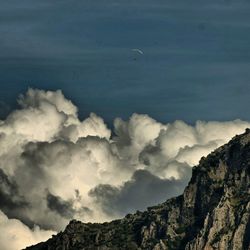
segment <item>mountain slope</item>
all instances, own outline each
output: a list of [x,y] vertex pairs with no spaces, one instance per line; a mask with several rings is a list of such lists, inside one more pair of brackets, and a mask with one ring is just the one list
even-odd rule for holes
[[138,212],[133,215],[129,214],[125,218],[107,223],[99,224],[83,223],[75,220],[71,221],[64,231],[46,242],[26,248],[30,250],[60,250],[95,249],[101,250],[108,249],[152,249],[156,250],[171,249],[201,250],[220,249],[246,250],[250,249],[249,245],[250,239],[250,131],[248,128],[245,133],[235,137],[227,144],[217,149],[206,157],[201,159],[199,165],[193,168],[192,177],[182,196],[171,199],[162,204],[149,208],[144,212]]

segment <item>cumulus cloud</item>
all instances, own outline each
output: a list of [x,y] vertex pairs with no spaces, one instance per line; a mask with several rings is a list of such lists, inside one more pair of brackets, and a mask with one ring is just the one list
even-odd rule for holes
[[[26,94],[20,96],[18,100],[20,108],[11,112],[6,119],[0,121],[0,199],[0,208],[3,212],[1,216],[2,220],[12,228],[13,224],[19,225],[17,234],[23,236],[25,244],[32,244],[42,234],[45,238],[51,234],[40,230],[33,230],[33,225],[38,225],[44,230],[58,231],[63,229],[70,219],[79,219],[85,221],[99,222],[114,219],[131,212],[163,201],[182,192],[191,174],[192,166],[198,164],[200,158],[226,142],[236,134],[242,133],[250,124],[249,122],[238,120],[226,122],[207,122],[197,121],[195,125],[191,126],[182,121],[165,124],[158,122],[147,115],[133,114],[127,122],[118,117],[114,122],[114,136],[111,136],[111,131],[104,122],[102,118],[93,113],[81,122],[78,116],[78,109],[70,100],[66,99],[61,91],[48,91],[29,89]],[[19,244],[20,237],[16,235],[17,239],[14,244]]]
[[31,245],[44,241],[53,235],[56,232],[43,230],[36,226],[35,225],[33,229],[31,229],[18,220],[14,219],[9,219],[0,209],[0,249],[3,250],[13,250],[22,249],[26,247],[27,245]]
[[184,188],[186,183],[191,176],[190,168],[185,168],[186,175],[184,179],[174,179],[176,178],[163,179],[156,176],[146,170],[139,170],[135,171],[131,179],[119,187],[113,186],[109,184],[101,184],[90,190],[89,195],[94,198],[96,202],[100,205],[107,214],[121,216],[125,214],[130,213],[136,210],[142,210],[149,206],[155,205],[161,202],[182,192]]

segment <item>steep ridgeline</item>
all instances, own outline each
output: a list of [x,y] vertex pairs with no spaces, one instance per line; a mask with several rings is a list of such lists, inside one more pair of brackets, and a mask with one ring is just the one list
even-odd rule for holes
[[208,250],[212,249],[231,250],[246,250],[250,249],[249,243],[250,241],[250,130],[247,129],[245,133],[239,136],[234,137],[229,143],[217,149],[206,157],[201,159],[199,165],[193,168],[192,178],[185,190],[183,195],[169,200],[162,204],[147,209],[147,211],[128,215],[123,219],[101,224],[84,223],[72,220],[65,230],[46,242],[27,248],[30,250],[66,250],[89,249],[93,250],[116,249],[126,249],[130,250],[137,249],[158,250],[162,249],[197,250]]

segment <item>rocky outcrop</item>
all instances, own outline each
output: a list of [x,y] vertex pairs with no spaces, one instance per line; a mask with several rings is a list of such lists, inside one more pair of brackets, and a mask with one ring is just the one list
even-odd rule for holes
[[128,215],[123,219],[101,224],[84,223],[74,220],[69,223],[65,230],[46,242],[27,248],[30,250],[63,250],[90,249],[94,250],[123,249],[131,250],[136,249],[168,250],[172,249],[201,250],[219,249],[224,250],[249,250],[250,238],[250,131],[246,130],[244,134],[235,137],[227,144],[217,149],[206,157],[201,159],[199,165],[193,168],[192,177],[182,196],[171,199],[162,204],[149,208],[144,212],[138,212]]

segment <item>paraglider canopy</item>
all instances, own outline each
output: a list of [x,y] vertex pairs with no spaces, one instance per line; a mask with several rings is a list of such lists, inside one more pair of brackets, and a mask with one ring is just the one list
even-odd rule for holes
[[133,48],[135,49],[132,49],[132,51],[137,52],[142,55],[145,53],[141,50],[137,48]]

